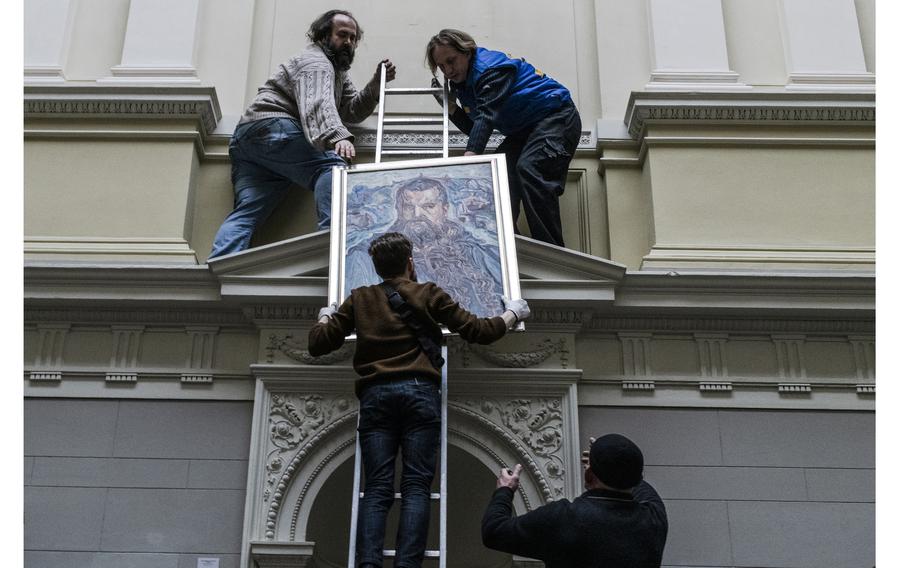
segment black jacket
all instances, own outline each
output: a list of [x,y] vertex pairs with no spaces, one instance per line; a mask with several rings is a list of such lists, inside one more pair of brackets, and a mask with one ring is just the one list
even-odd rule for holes
[[646,482],[642,481],[631,494],[599,489],[587,491],[572,502],[564,499],[543,506],[517,518],[512,513],[512,491],[507,488],[497,488],[482,520],[483,543],[489,548],[526,557],[543,560],[547,568],[659,568],[666,539],[668,525],[665,507],[657,492]]

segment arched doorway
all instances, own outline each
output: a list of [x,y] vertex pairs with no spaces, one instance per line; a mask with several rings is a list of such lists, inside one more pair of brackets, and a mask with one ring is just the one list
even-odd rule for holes
[[[448,511],[447,535],[448,568],[503,568],[511,566],[511,556],[485,548],[481,542],[480,522],[495,485],[495,474],[475,457],[466,451],[450,444],[448,471]],[[315,543],[314,566],[321,568],[346,567],[350,514],[351,485],[353,473],[353,458],[348,458],[337,468],[320,488],[309,514],[306,540]],[[398,521],[398,508],[396,503],[390,512],[386,536],[385,548],[393,548]],[[429,537],[429,549],[438,548],[438,505],[434,502]],[[425,565],[429,567],[437,565],[436,560],[426,560]],[[391,566],[391,560],[387,560],[386,566]]]

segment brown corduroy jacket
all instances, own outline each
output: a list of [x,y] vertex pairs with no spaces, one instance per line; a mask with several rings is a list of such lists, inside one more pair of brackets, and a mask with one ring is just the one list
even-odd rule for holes
[[[308,351],[313,356],[323,355],[341,347],[346,336],[356,329],[357,335],[353,367],[361,377],[357,385],[358,393],[366,381],[394,377],[426,377],[439,381],[441,376],[421,348],[413,330],[405,324],[393,310],[381,285],[355,288],[327,323],[314,325],[309,334]],[[480,318],[463,309],[443,290],[433,283],[419,283],[403,278],[394,278],[386,281],[398,289],[400,295],[414,310],[418,317],[433,324],[437,341],[442,337],[438,325],[444,325],[467,341],[473,343],[488,344],[504,336],[508,329],[502,317]]]

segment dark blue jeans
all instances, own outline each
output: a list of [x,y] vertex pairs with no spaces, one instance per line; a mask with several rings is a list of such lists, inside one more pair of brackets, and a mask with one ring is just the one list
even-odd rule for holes
[[216,234],[209,259],[247,249],[254,231],[274,210],[286,195],[290,187],[295,184],[314,192],[318,219],[318,229],[326,229],[330,225],[332,193],[332,166],[346,166],[346,162],[333,151],[321,151],[314,148],[306,138],[298,121],[290,118],[274,117],[241,124],[235,130],[230,143],[229,152],[232,164],[231,177],[235,193],[234,208]]
[[431,380],[410,378],[364,386],[360,394],[360,420],[359,427],[365,495],[360,505],[357,528],[357,566],[371,565],[382,566],[382,549],[387,515],[394,498],[395,461],[400,448],[402,456],[401,489],[402,496],[400,520],[397,534],[395,567],[417,568],[422,565],[430,519],[430,492],[435,473],[440,434],[440,393],[438,385]]

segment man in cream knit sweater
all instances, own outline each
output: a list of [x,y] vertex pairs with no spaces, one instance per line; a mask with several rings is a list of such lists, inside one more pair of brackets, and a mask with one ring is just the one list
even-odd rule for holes
[[330,10],[313,21],[307,34],[312,43],[299,54],[281,65],[262,87],[239,121],[229,146],[235,197],[234,207],[215,236],[210,258],[248,249],[254,231],[283,199],[293,183],[315,192],[319,230],[330,225],[332,185],[331,168],[353,158],[355,154],[352,135],[344,123],[359,123],[370,115],[378,102],[380,87],[380,67],[385,64],[387,81],[395,78],[395,66],[386,58],[380,62],[373,77],[363,90],[357,91],[347,74],[364,31],[348,11]]

